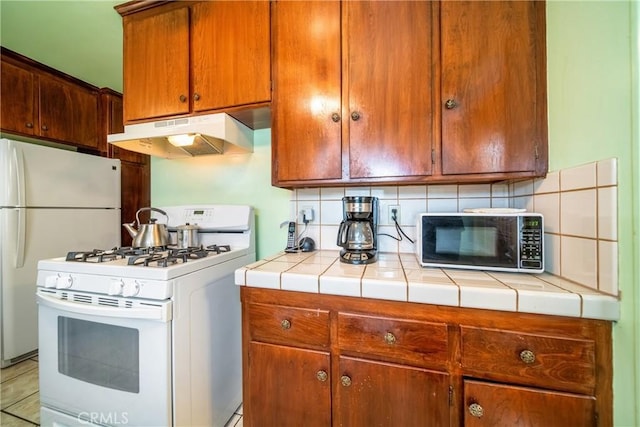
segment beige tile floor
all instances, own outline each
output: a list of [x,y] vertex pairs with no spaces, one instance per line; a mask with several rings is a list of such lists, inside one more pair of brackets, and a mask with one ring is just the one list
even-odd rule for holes
[[[38,378],[38,367],[37,356],[0,370],[0,427],[31,427],[39,425],[40,417],[39,387]],[[233,416],[224,427],[243,427],[242,414],[242,404]]]

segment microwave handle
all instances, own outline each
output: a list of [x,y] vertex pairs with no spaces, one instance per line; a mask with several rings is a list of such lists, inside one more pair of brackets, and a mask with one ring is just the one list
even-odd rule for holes
[[105,306],[99,306],[72,302],[59,299],[51,296],[38,293],[37,298],[38,303],[51,308],[79,314],[127,319],[137,319],[156,320],[168,323],[171,319],[171,303],[159,307],[155,307],[143,308],[139,307],[131,308],[125,308]]

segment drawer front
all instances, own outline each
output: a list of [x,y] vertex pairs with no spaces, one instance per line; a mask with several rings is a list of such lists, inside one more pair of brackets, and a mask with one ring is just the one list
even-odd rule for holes
[[596,380],[595,367],[595,341],[526,334],[518,332],[461,326],[462,348],[462,361],[463,373],[506,382],[545,387],[553,389],[590,394],[594,392]]
[[443,323],[435,323],[343,313],[338,313],[338,341],[341,352],[365,355],[370,358],[377,356],[383,359],[425,367],[445,367],[447,363],[449,350],[447,325]]
[[325,310],[313,309],[306,309],[293,307],[251,303],[246,305],[251,340],[264,342],[324,349],[328,349],[330,344],[329,312]]

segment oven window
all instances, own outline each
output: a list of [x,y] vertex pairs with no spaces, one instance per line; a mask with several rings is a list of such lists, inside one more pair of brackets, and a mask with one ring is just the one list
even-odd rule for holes
[[58,371],[63,374],[88,383],[117,390],[135,393],[139,393],[139,333],[137,329],[59,316],[58,321]]

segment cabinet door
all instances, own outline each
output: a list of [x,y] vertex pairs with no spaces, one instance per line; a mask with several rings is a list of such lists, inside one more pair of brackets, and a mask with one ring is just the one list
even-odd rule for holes
[[244,397],[244,425],[248,427],[331,427],[331,383],[329,374],[330,358],[328,353],[275,345],[251,342],[248,348],[248,371],[244,375],[245,380]]
[[44,74],[40,74],[38,78],[39,80],[39,115],[40,115],[38,135],[51,139],[62,141],[73,141],[73,123],[74,119],[73,104],[70,87],[62,80],[50,77]]
[[469,427],[481,426],[494,427],[502,426],[507,427],[517,426],[526,427],[564,427],[569,426],[584,427],[597,425],[595,414],[595,397],[556,392],[527,388],[465,380],[464,385],[464,426]]
[[337,382],[334,409],[335,425],[346,427],[403,426],[428,426],[433,427],[450,425],[449,387],[449,374],[424,369],[345,357],[340,357],[338,374],[334,377]]
[[191,6],[191,57],[193,97],[193,111],[202,111],[270,101],[270,25],[269,1],[242,1],[238,2],[220,1],[205,1]]
[[[143,207],[150,206],[150,168],[149,164],[143,164],[133,163],[126,161],[121,161],[121,216],[122,222],[129,223],[135,221],[137,210]],[[132,243],[132,237],[121,227],[121,246],[130,246]],[[148,221],[148,217],[144,217],[141,213],[141,221]]]
[[343,93],[348,99],[348,110],[343,122],[348,123],[349,145],[349,178],[404,177],[431,175],[432,166],[433,122],[433,100],[432,2],[418,1],[385,2],[375,1],[350,1],[343,3],[345,32],[348,45],[344,50],[347,72],[345,78],[348,82]]
[[544,2],[516,1],[457,1],[441,2],[442,86],[441,96],[442,120],[442,174],[473,174],[509,172],[533,172],[542,169],[546,174],[546,85],[544,47]]
[[71,99],[72,111],[72,129],[73,133],[71,141],[75,145],[97,150],[99,142],[99,123],[98,112],[99,96],[97,91],[93,91],[77,86],[70,85],[69,90]]
[[124,76],[124,111],[125,123],[136,120],[140,120],[172,115],[187,114],[190,110],[189,71],[189,8],[185,5],[177,9],[171,4],[169,8],[159,7],[135,14],[124,16],[123,21],[123,31],[124,49],[123,54]]
[[318,2],[294,1],[294,2],[273,2],[273,86],[272,121],[273,183],[278,183],[290,181],[321,180],[340,180],[342,175],[341,122],[345,120],[341,115],[341,85],[340,2]]
[[36,85],[34,74],[30,71],[7,62],[3,59],[1,63],[0,90],[1,95],[0,98],[1,124],[2,130],[9,131],[14,131],[22,134],[33,135],[37,128],[37,99],[35,89]]

